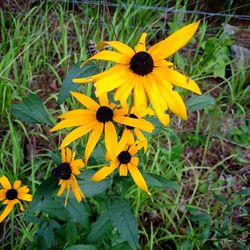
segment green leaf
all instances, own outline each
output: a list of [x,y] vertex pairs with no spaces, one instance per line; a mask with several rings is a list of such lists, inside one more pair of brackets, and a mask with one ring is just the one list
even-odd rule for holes
[[11,111],[14,116],[18,119],[29,124],[45,124],[52,125],[54,124],[50,121],[49,116],[40,98],[35,94],[30,93],[28,96],[23,98],[23,102],[17,104],[13,104],[11,107]]
[[97,248],[93,245],[86,245],[78,244],[80,245],[76,245],[65,248],[65,250],[97,250]]
[[93,223],[91,225],[90,231],[86,239],[86,243],[95,243],[101,240],[102,240],[105,235],[110,229],[112,225],[109,216],[109,214],[105,213],[104,213]]
[[98,73],[98,69],[95,63],[93,62],[88,63],[82,67],[80,67],[81,62],[78,63],[73,65],[69,71],[66,77],[63,81],[62,86],[60,90],[58,100],[58,104],[62,104],[64,100],[68,98],[70,94],[70,91],[74,91],[78,89],[80,86],[80,84],[73,83],[72,79],[76,78],[80,78],[90,76],[95,74]]
[[167,188],[175,190],[178,190],[180,188],[179,184],[175,181],[168,180],[165,178],[161,176],[155,174],[147,173],[143,173],[143,175],[148,186],[150,186],[162,188],[166,189]]
[[110,199],[108,202],[107,206],[107,210],[109,214],[110,218],[110,219],[113,223],[113,224],[117,229],[121,236],[128,242],[132,249],[137,249],[137,248],[139,244],[138,239],[139,239],[138,234],[138,230],[137,225],[134,214],[132,212],[128,203],[124,200],[114,199]]
[[213,105],[215,103],[215,99],[212,96],[208,95],[205,95],[201,96],[192,96],[192,97],[188,99],[186,103],[188,108],[190,112],[193,112],[204,109],[205,108],[210,105]]
[[94,171],[90,170],[84,170],[83,172],[84,180],[81,180],[79,179],[78,183],[81,189],[86,197],[93,197],[102,193],[111,186],[111,179],[106,179],[97,183],[91,181],[91,177],[94,173]]
[[243,189],[237,192],[237,194],[241,195],[248,196],[250,195],[250,188],[247,188]]
[[121,243],[117,245],[110,248],[109,250],[133,250],[126,242],[125,243]]

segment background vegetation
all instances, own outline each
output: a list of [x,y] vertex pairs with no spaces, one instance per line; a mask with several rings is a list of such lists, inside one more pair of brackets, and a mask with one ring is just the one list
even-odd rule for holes
[[[181,187],[176,190],[151,188],[152,198],[143,193],[134,186],[130,189],[129,198],[136,214],[140,228],[140,244],[143,249],[249,249],[249,193],[250,135],[250,101],[250,89],[248,80],[249,64],[245,66],[238,64],[235,70],[235,60],[230,51],[230,46],[243,41],[245,47],[250,48],[249,32],[238,40],[223,33],[222,23],[229,23],[249,30],[250,20],[239,15],[249,15],[249,6],[243,1],[224,1],[224,5],[218,7],[211,1],[190,1],[186,0],[166,1],[140,0],[140,7],[132,1],[112,1],[113,5],[108,7],[105,0],[101,5],[98,1],[70,1],[15,1],[5,4],[0,11],[0,163],[0,175],[5,174],[13,179],[21,179],[29,185],[34,193],[40,181],[48,177],[54,165],[51,159],[51,152],[58,148],[58,137],[49,132],[50,126],[28,126],[13,117],[10,110],[11,104],[19,101],[29,93],[33,92],[38,94],[52,114],[51,120],[55,120],[56,115],[76,104],[70,99],[67,104],[57,105],[58,93],[64,78],[72,64],[87,58],[87,47],[89,40],[98,41],[105,39],[122,41],[134,45],[143,31],[148,32],[148,45],[158,41],[177,29],[197,19],[203,19],[199,30],[192,42],[172,58],[179,71],[185,72],[198,82],[204,94],[209,94],[215,98],[215,102],[201,111],[190,112],[188,122],[182,122],[174,116],[169,127],[158,127],[151,139],[150,149],[144,159],[143,168],[148,172],[160,174],[170,180],[176,181]],[[33,223],[23,220],[23,214],[18,214],[14,218],[10,218],[0,225],[0,249],[25,249],[34,240],[36,227]],[[203,12],[227,14],[223,16],[204,15]],[[190,94],[182,92],[191,107]],[[168,12],[164,11],[165,7],[172,8]]]

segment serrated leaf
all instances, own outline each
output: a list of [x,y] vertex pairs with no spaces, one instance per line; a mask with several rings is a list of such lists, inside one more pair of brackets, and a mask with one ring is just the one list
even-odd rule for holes
[[63,81],[62,86],[60,90],[58,99],[57,103],[60,104],[62,104],[64,100],[68,98],[70,94],[70,91],[74,91],[78,89],[80,86],[80,84],[73,83],[72,79],[77,78],[85,77],[93,75],[97,73],[98,73],[98,68],[94,62],[87,63],[87,64],[82,67],[80,67],[80,66],[82,62],[80,62],[78,63],[73,65],[68,72],[68,73],[64,80]]
[[139,244],[138,239],[139,239],[138,232],[137,224],[134,215],[131,210],[129,205],[127,201],[116,199],[110,199],[107,205],[107,210],[109,214],[110,218],[110,219],[113,223],[113,224],[117,229],[120,234],[129,244],[132,248],[133,249],[137,249],[137,248]]
[[11,107],[11,111],[14,116],[18,119],[26,123],[31,124],[45,124],[52,125],[54,124],[50,121],[49,116],[40,98],[35,94],[30,93],[27,97],[22,98],[23,102],[17,104],[13,104]]
[[190,112],[193,112],[201,110],[205,108],[210,105],[214,104],[215,103],[215,99],[212,96],[208,95],[205,95],[201,96],[193,96],[189,99],[188,99],[186,103],[188,108]]
[[95,243],[99,241],[103,238],[110,228],[112,224],[111,223],[109,216],[107,213],[104,213],[93,223],[91,225],[90,231],[86,239],[86,243]]
[[155,174],[147,173],[143,173],[143,175],[148,186],[150,186],[162,188],[166,188],[176,190],[178,190],[180,187],[178,183],[176,181],[168,180],[165,178],[161,176]]

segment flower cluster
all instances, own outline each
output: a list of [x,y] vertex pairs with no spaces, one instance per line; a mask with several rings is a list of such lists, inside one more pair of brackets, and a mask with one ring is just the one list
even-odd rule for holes
[[[83,78],[77,78],[72,81],[76,83],[94,83],[97,101],[84,94],[75,92],[70,93],[84,108],[68,111],[57,117],[62,120],[50,130],[56,131],[61,129],[75,127],[72,131],[66,135],[61,144],[62,150],[71,143],[85,135],[89,134],[87,143],[85,148],[84,161],[86,166],[93,151],[103,135],[106,152],[106,158],[110,162],[109,166],[104,166],[100,169],[92,176],[92,180],[97,182],[102,180],[119,168],[119,176],[126,176],[129,172],[135,183],[142,190],[149,193],[147,185],[138,167],[139,159],[135,155],[141,149],[147,150],[147,140],[143,132],[151,133],[155,127],[145,118],[149,115],[156,115],[163,125],[168,125],[170,120],[169,116],[166,112],[168,109],[184,120],[188,119],[185,105],[182,98],[178,92],[174,90],[174,86],[176,86],[190,90],[198,94],[201,94],[199,87],[193,80],[175,70],[173,64],[166,59],[186,44],[193,36],[198,27],[199,22],[195,22],[182,28],[167,38],[154,45],[148,49],[146,47],[146,33],[142,34],[137,45],[133,49],[125,44],[117,41],[104,41],[97,44],[99,52],[84,62],[81,67],[90,61],[95,60],[103,60],[117,63],[107,70],[98,74]],[[73,169],[71,167],[70,162],[66,160],[67,164],[64,162],[57,169],[63,172],[63,168],[67,168],[68,185],[65,179],[60,180],[61,189],[58,194],[59,196],[65,188],[71,187],[78,201],[83,196],[76,183]],[[109,95],[113,95],[114,103],[109,101]],[[117,51],[106,50],[107,45]]]
[[[50,130],[51,132],[67,128],[75,128],[66,135],[61,144],[61,163],[52,171],[52,175],[59,179],[59,189],[57,195],[61,196],[66,189],[65,206],[71,189],[78,203],[85,197],[79,186],[76,178],[82,168],[88,165],[89,158],[96,147],[99,141],[103,139],[106,150],[106,160],[111,163],[101,168],[91,177],[94,182],[99,182],[118,169],[120,176],[125,176],[129,173],[137,186],[150,195],[146,182],[138,167],[139,159],[136,155],[141,148],[146,153],[148,144],[144,132],[150,133],[154,130],[154,126],[146,120],[148,116],[156,116],[163,125],[168,125],[170,120],[169,114],[165,111],[169,110],[184,120],[187,120],[187,111],[183,100],[179,93],[174,89],[175,86],[187,89],[201,95],[199,87],[193,80],[175,70],[173,64],[166,59],[186,44],[192,38],[198,27],[199,22],[195,22],[184,27],[148,49],[146,47],[146,33],[142,34],[136,46],[132,48],[123,43],[116,41],[104,41],[97,44],[99,52],[84,62],[81,66],[92,60],[103,60],[117,63],[105,71],[88,77],[73,79],[74,83],[94,83],[96,99],[94,99],[82,93],[72,92],[70,93],[83,107],[68,111],[57,117],[62,120]],[[31,202],[32,197],[27,186],[21,186],[21,180],[16,180],[12,186],[6,176],[1,176],[0,181],[0,201],[6,206],[0,217],[0,223],[4,220],[14,208],[15,204],[19,204],[20,210],[24,212],[24,208],[20,200]],[[88,139],[85,147],[84,160],[75,158],[75,152],[72,152],[68,145],[88,134]],[[107,45],[117,51],[106,50]],[[113,95],[114,102],[108,100]]]

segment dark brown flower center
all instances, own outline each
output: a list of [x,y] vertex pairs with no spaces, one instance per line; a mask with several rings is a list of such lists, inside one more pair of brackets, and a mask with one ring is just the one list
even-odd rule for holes
[[131,154],[127,151],[123,151],[118,155],[118,159],[121,164],[126,164],[130,162],[131,158]]
[[143,76],[148,74],[153,71],[154,63],[154,62],[150,54],[146,52],[141,51],[141,52],[136,53],[132,58],[130,62],[130,69],[135,73]]
[[105,106],[102,106],[97,110],[96,114],[96,118],[99,122],[103,122],[104,123],[110,121],[112,121],[113,116],[113,112],[109,107]]
[[65,163],[62,163],[54,169],[52,171],[52,175],[58,178],[63,180],[67,180],[70,179],[71,175],[71,168],[69,163],[67,162],[63,162]]
[[18,194],[16,189],[9,189],[6,193],[6,197],[8,200],[12,200],[16,199]]
[[[131,118],[138,119],[138,117],[134,114],[130,114],[129,117]],[[134,129],[134,127],[130,126],[126,126],[126,128],[132,130],[130,129]]]

